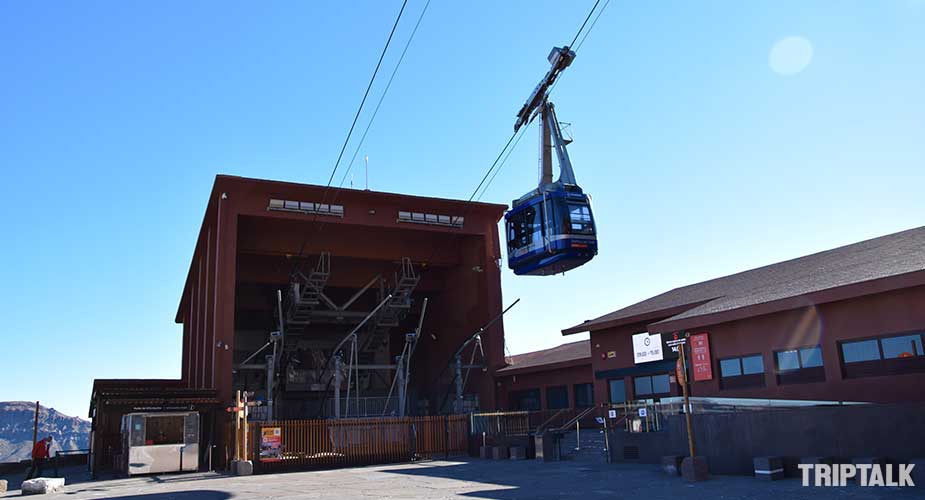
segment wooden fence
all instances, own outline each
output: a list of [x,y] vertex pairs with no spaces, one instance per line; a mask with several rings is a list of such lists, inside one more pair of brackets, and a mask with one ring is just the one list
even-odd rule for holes
[[[300,468],[349,466],[387,463],[446,457],[468,453],[468,415],[449,415],[443,416],[310,420],[259,422],[250,425],[248,442],[253,444],[249,456],[259,470],[271,470],[296,466]],[[279,428],[279,453],[268,452],[261,458],[261,448],[267,448],[261,439],[265,429],[272,433],[274,428]]]

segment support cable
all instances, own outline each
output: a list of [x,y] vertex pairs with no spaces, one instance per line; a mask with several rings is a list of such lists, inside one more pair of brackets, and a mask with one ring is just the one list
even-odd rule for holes
[[[322,195],[321,204],[325,204],[327,199],[327,195],[339,166],[345,152],[369,94],[388,49],[392,40],[397,27],[404,11],[408,0],[404,0],[400,10],[394,22],[386,42],[380,54],[379,58],[355,115],[346,137],[330,175]],[[308,234],[301,244],[297,257],[301,258],[308,240]],[[318,214],[316,213],[312,219],[312,224],[317,221]]]

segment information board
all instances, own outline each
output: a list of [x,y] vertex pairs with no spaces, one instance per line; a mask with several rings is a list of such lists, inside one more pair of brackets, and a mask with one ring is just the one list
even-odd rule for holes
[[265,462],[273,462],[282,460],[281,431],[281,427],[261,427],[261,439],[259,460]]

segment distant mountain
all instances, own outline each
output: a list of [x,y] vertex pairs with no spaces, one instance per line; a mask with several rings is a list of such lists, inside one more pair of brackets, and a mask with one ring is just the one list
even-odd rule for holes
[[[31,453],[35,402],[0,402],[0,462],[14,462],[29,458]],[[38,427],[38,439],[49,435],[53,436],[52,457],[56,450],[88,449],[89,445],[90,422],[77,417],[67,416],[51,408],[40,407]]]

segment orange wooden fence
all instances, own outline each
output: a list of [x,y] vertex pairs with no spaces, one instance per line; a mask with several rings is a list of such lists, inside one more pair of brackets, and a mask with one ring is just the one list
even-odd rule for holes
[[[255,422],[251,424],[249,442],[254,444],[249,455],[259,469],[270,469],[287,466],[330,467],[387,463],[443,457],[467,453],[469,419],[467,415],[311,420],[302,420],[267,422]],[[279,427],[281,459],[260,457],[262,430]]]

